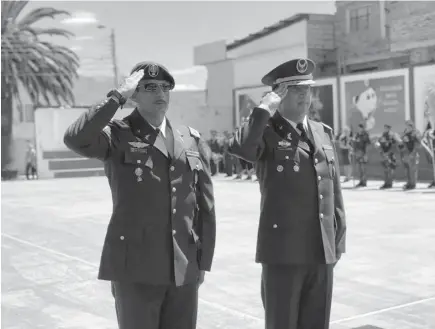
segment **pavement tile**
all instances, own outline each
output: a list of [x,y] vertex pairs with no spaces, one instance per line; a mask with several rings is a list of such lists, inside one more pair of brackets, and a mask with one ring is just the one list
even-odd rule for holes
[[[97,178],[2,182],[2,327],[9,329],[61,328],[76,329],[116,329],[116,318],[109,283],[96,280],[101,249],[111,209],[111,198],[106,178]],[[347,251],[335,269],[334,295],[331,318],[331,329],[376,329],[367,326],[373,326],[385,329],[435,329],[435,258],[435,223],[433,216],[435,206],[435,193],[422,188],[411,192],[402,192],[399,187],[391,191],[379,191],[380,182],[370,182],[369,188],[356,191],[346,182],[343,189],[348,221]],[[262,306],[260,296],[260,265],[254,262],[260,200],[258,183],[217,177],[215,181],[216,206],[218,231],[215,262],[200,291],[200,304],[197,328],[206,329],[229,328],[252,329],[264,329]]]

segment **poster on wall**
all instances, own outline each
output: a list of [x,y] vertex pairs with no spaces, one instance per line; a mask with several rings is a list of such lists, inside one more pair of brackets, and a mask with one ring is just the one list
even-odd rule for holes
[[359,124],[363,123],[371,136],[378,136],[384,131],[384,124],[388,124],[392,126],[392,130],[396,132],[402,132],[405,127],[405,121],[410,118],[408,69],[401,69],[382,72],[370,73],[358,75],[343,77],[341,81],[342,99],[342,117],[344,124],[348,126],[352,131],[356,131]]
[[[309,111],[311,119],[323,122],[333,128],[339,125],[335,122],[338,116],[333,114],[337,112],[336,111],[337,102],[336,99],[336,87],[335,78],[318,80],[312,88],[312,103]],[[249,116],[253,108],[259,104],[263,95],[267,92],[271,90],[271,88],[267,86],[261,86],[259,87],[247,88],[236,90],[235,94],[237,126],[238,125]]]
[[414,87],[414,104],[415,122],[417,129],[423,132],[426,128],[429,121],[435,126],[435,65],[430,65],[428,66],[414,67],[414,79],[413,83]]
[[338,126],[338,122],[335,120],[339,117],[334,113],[337,113],[337,104],[336,79],[334,78],[327,79],[317,80],[315,85],[312,86],[312,100],[310,110],[310,118],[314,120],[320,121],[331,127],[335,130]]

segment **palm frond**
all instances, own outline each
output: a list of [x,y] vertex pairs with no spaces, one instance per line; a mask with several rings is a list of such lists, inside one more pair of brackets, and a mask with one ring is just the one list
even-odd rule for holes
[[39,8],[34,10],[29,13],[22,19],[19,21],[18,25],[19,28],[23,28],[32,24],[44,18],[55,18],[55,16],[64,15],[70,16],[70,13],[68,11],[60,10],[53,8],[47,7],[43,7],[45,8]]
[[17,18],[23,9],[28,3],[28,1],[2,1],[1,4],[1,25],[2,35],[6,28],[6,25],[12,22],[15,22]]
[[28,26],[27,27],[23,29],[23,31],[27,31],[36,37],[38,37],[42,35],[59,36],[69,38],[75,35],[75,34],[69,31],[64,29],[54,28],[32,28]]

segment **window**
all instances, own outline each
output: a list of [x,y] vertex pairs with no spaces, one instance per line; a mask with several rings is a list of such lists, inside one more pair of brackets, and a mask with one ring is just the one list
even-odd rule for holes
[[366,30],[369,28],[371,11],[369,6],[365,6],[367,7],[363,7],[352,9],[349,12],[349,32],[356,32],[364,30]]

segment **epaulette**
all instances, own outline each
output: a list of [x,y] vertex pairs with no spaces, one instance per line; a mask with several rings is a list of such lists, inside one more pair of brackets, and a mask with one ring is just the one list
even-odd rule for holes
[[199,138],[201,137],[199,132],[193,128],[189,126],[188,128],[190,132],[191,136],[196,137],[194,138]]

